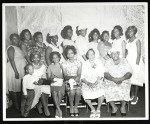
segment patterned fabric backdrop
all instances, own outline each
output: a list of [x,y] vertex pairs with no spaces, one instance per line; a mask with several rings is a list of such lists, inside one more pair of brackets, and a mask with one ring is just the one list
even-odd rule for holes
[[124,33],[128,26],[135,25],[138,29],[137,38],[138,36],[141,40],[142,44],[142,54],[144,51],[144,20],[145,10],[144,6],[140,5],[99,5],[101,4],[95,5],[75,5],[71,4],[73,5],[57,6],[33,6],[17,7],[18,28],[18,33],[20,33],[22,29],[28,28],[31,32],[32,34],[37,31],[41,31],[42,32],[44,37],[45,42],[46,34],[52,31],[50,30],[55,28],[59,36],[59,38],[60,44],[63,40],[60,35],[60,32],[62,28],[66,25],[71,25],[73,28],[74,33],[73,38],[73,40],[75,40],[77,36],[75,31],[78,24],[83,23],[87,25],[88,30],[87,34],[88,33],[94,28],[98,28],[101,32],[104,30],[108,30],[111,34],[111,31],[115,25],[121,25],[123,29]]

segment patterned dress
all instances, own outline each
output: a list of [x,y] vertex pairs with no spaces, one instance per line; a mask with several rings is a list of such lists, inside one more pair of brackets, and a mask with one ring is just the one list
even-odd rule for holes
[[[104,75],[104,71],[103,62],[102,64],[101,60],[97,59],[95,59],[95,67],[92,67],[89,61],[89,60],[83,63],[82,70],[82,74],[81,79],[86,79],[87,81],[92,83],[96,85],[95,86],[94,89],[92,86],[92,88],[86,84],[84,83],[82,83],[82,88],[83,98],[86,99],[95,99],[101,97],[103,95],[105,95],[104,86],[103,79]],[[99,80],[98,83],[95,84],[96,81],[98,77],[102,77],[103,78]]]
[[[112,81],[105,79],[105,90],[106,100],[107,102],[112,101],[123,101],[121,100],[129,101],[130,97],[130,90],[131,84],[130,79],[124,80],[121,84],[117,84]],[[106,61],[105,68],[105,72],[109,73],[112,76],[117,78],[120,77],[124,76],[127,72],[128,72],[132,73],[132,69],[130,65],[126,59],[122,59],[120,63],[117,65],[115,65],[112,59],[110,59]]]

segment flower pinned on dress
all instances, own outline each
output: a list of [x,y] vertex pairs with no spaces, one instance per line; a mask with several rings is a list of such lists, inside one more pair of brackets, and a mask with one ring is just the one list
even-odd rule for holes
[[97,65],[97,64],[94,63],[92,67],[93,68],[95,69]]

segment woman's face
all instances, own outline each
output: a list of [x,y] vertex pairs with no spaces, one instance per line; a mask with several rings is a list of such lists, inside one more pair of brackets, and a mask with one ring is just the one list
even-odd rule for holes
[[14,36],[12,38],[12,44],[16,46],[19,46],[19,41],[18,37]]
[[110,38],[108,34],[106,33],[104,33],[103,38],[104,41],[109,41],[109,37]]
[[88,52],[88,56],[89,60],[94,60],[95,56],[95,54],[93,50],[89,50]]
[[58,40],[58,36],[56,34],[55,36],[51,36],[51,41],[55,44],[57,45]]
[[38,54],[35,54],[33,57],[33,62],[35,63],[39,63],[41,58],[40,57]]
[[57,54],[54,54],[53,57],[53,61],[54,63],[58,63],[60,60],[60,59]]
[[128,32],[129,37],[131,37],[135,35],[133,28],[132,30],[131,28]]
[[74,59],[74,55],[75,55],[73,51],[71,50],[73,49],[69,49],[67,53],[67,56],[69,60],[70,60]]
[[95,32],[93,35],[93,40],[98,40],[98,34]]
[[80,34],[84,37],[85,37],[87,33],[87,29],[82,29],[81,31],[80,29]]
[[30,40],[31,37],[29,32],[25,32],[24,35],[24,39],[26,40]]
[[111,54],[111,58],[115,61],[117,61],[119,58],[120,52],[116,51],[117,52],[112,52]]
[[116,27],[114,30],[114,34],[115,38],[119,37],[120,36],[120,32],[119,31]]
[[71,30],[67,30],[67,37],[70,38],[72,37],[73,33],[73,31]]
[[43,42],[43,37],[40,33],[39,36],[38,34],[35,40],[38,42]]
[[34,70],[33,66],[30,65],[27,70],[27,74],[28,73],[32,75],[34,71]]

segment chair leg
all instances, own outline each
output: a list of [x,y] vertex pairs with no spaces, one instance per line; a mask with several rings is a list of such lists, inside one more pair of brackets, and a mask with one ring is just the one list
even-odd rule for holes
[[107,112],[109,112],[109,102],[105,103],[107,104]]
[[88,113],[88,106],[86,102],[86,113]]
[[127,103],[128,109],[129,112],[129,107],[130,103],[129,100]]

